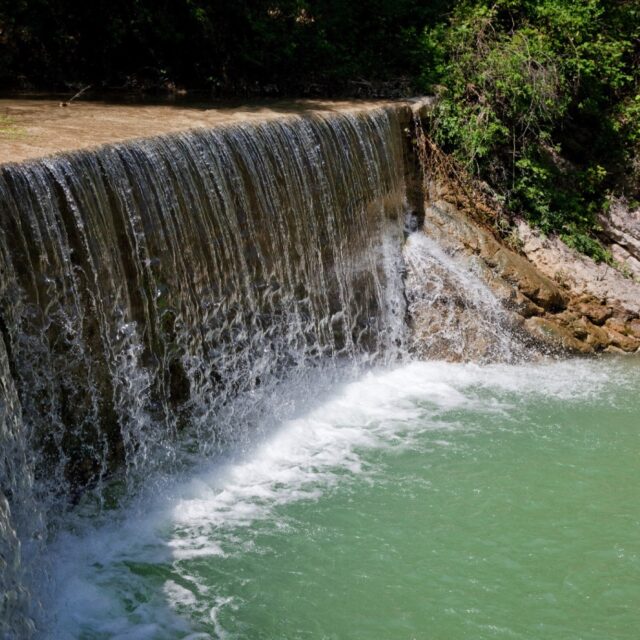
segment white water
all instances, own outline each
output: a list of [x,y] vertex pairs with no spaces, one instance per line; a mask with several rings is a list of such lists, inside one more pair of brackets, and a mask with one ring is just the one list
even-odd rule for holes
[[[374,472],[369,451],[404,448],[426,430],[434,430],[433,447],[449,445],[447,430],[467,429],[464,423],[438,421],[440,414],[460,408],[499,416],[513,411],[512,398],[564,399],[573,402],[601,397],[619,374],[605,363],[574,361],[521,366],[456,364],[441,362],[412,363],[389,371],[370,372],[357,381],[338,385],[326,399],[294,418],[279,424],[250,450],[222,459],[207,461],[155,495],[149,492],[125,509],[103,513],[98,522],[79,513],[49,549],[53,561],[51,591],[45,598],[51,619],[43,637],[60,639],[87,638],[141,639],[146,638],[206,638],[208,634],[191,634],[190,616],[209,616],[218,638],[225,635],[216,620],[220,609],[240,606],[224,593],[217,593],[185,570],[185,560],[205,559],[251,552],[251,536],[240,536],[238,532],[261,520],[286,529],[288,522],[279,520],[278,508],[297,501],[315,501],[338,484]],[[149,577],[148,566],[157,566],[157,577]],[[147,566],[146,574],[135,568]],[[484,396],[491,391],[491,402]]]

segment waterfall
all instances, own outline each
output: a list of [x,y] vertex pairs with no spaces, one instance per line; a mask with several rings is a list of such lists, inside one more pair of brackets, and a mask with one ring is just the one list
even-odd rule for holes
[[20,550],[44,538],[43,526],[88,488],[102,501],[107,482],[135,483],[155,466],[177,464],[177,441],[202,455],[246,436],[259,417],[260,402],[288,375],[326,363],[381,362],[402,351],[405,312],[398,264],[405,200],[402,133],[397,109],[387,108],[362,113],[288,117],[261,124],[239,124],[117,144],[0,168],[0,362],[2,381],[0,484],[1,576],[3,637],[28,637],[34,605],[30,604],[23,577],[30,569]]
[[505,310],[472,267],[455,259],[422,232],[411,233],[402,253],[403,222],[420,216],[407,205],[407,188],[418,199],[428,191],[427,167],[406,156],[406,106],[361,111],[284,117],[259,124],[241,123],[150,138],[0,167],[0,589],[0,635],[9,639],[31,637],[41,617],[29,586],[46,581],[46,547],[71,510],[99,513],[140,492],[141,486],[222,450],[250,443],[280,399],[317,392],[317,381],[396,361],[409,351],[422,358],[514,361],[521,353],[513,342]]

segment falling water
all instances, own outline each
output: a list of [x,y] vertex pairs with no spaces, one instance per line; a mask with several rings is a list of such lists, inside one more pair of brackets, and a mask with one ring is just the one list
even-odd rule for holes
[[405,283],[409,317],[412,325],[410,347],[415,354],[426,359],[443,359],[452,361],[509,362],[520,360],[529,352],[519,338],[511,317],[491,290],[484,282],[473,259],[453,257],[424,233],[420,232],[411,235],[405,244],[404,253],[407,274]]
[[[442,359],[452,361],[499,362],[512,362],[532,357],[534,349],[526,343],[513,318],[486,283],[480,264],[473,256],[452,255],[431,238],[426,227],[423,232],[410,235],[404,247],[404,259],[406,266],[405,291],[411,328],[409,347],[414,354],[425,359]],[[420,114],[422,102],[413,106],[413,129],[415,136],[415,157],[418,167],[419,192],[424,200],[424,206],[432,205],[434,187],[438,179],[429,158],[430,143],[425,132]]]
[[401,129],[396,109],[380,109],[366,113],[287,118],[258,125],[240,124],[109,146],[0,168],[0,307],[2,390],[0,485],[1,574],[3,635],[26,638],[31,623],[24,575],[30,571],[23,548],[43,538],[42,524],[85,490],[104,500],[106,484],[117,474],[130,486],[156,466],[178,464],[178,440],[187,451],[207,454],[232,441],[242,441],[259,421],[261,403],[284,378],[328,362],[373,363],[392,358],[402,350],[404,310],[398,263],[405,203]]
[[38,518],[39,513],[33,494],[33,475],[28,459],[27,442],[24,434],[19,401],[9,366],[4,342],[0,337],[0,480],[0,561],[0,638],[27,637],[33,632],[33,624],[29,618],[30,599],[24,582],[29,569],[21,560],[21,545],[27,545],[41,534],[41,523]]

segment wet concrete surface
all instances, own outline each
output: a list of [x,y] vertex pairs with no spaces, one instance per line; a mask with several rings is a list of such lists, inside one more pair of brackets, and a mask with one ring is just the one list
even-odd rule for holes
[[65,106],[57,99],[0,99],[0,163],[16,162],[48,156],[57,153],[94,147],[104,144],[200,128],[208,128],[239,122],[257,122],[285,116],[305,115],[315,112],[338,112],[368,110],[390,103],[388,101],[348,101],[302,100],[283,102],[203,103],[172,105],[162,104],[121,104],[93,101],[77,101]]

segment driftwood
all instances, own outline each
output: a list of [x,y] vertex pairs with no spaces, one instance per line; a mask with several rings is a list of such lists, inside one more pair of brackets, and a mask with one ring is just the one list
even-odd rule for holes
[[90,89],[92,85],[87,85],[79,91],[67,101],[64,101],[60,103],[60,107],[65,107],[69,106],[71,102],[79,97],[89,89]]

